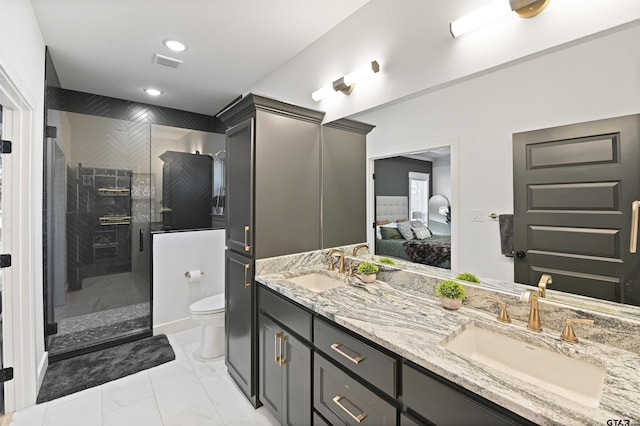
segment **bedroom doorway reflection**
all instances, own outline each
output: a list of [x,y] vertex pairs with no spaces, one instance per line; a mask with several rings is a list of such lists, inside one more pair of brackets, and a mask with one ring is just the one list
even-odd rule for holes
[[445,146],[414,153],[373,160],[374,180],[375,254],[429,266],[451,269],[451,213],[452,209],[451,146]]

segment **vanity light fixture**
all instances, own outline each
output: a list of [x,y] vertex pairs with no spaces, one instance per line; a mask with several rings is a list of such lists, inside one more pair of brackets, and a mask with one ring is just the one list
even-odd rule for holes
[[317,90],[312,93],[312,99],[317,102],[330,96],[337,92],[341,92],[348,95],[354,90],[356,84],[363,81],[379,72],[380,66],[378,62],[374,60],[362,67],[344,76]]
[[184,43],[180,41],[172,39],[168,39],[163,41],[163,43],[166,47],[175,52],[182,52],[186,50],[188,46]]
[[162,94],[163,92],[160,90],[153,88],[143,88],[144,92],[151,96],[158,96]]
[[525,18],[530,18],[536,16],[546,8],[550,0],[495,0],[490,3],[450,23],[450,32],[454,38],[476,29],[482,26],[514,12],[520,17]]

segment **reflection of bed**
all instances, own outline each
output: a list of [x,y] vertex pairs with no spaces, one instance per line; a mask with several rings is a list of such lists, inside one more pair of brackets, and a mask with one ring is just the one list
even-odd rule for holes
[[[427,265],[450,269],[450,255],[451,247],[449,235],[434,235],[429,238],[421,239],[385,239],[379,231],[376,231],[375,253],[380,256],[389,256]],[[376,221],[379,225],[395,227],[397,222],[408,220],[408,196],[376,196]]]
[[450,269],[450,236],[445,236],[435,235],[430,238],[419,240],[391,239],[382,239],[376,238],[375,253],[380,256],[389,256],[427,265]]

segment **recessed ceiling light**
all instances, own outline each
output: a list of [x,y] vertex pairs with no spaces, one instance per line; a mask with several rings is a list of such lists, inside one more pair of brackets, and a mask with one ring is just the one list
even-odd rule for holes
[[169,39],[164,41],[164,45],[171,50],[177,52],[181,52],[186,50],[187,48],[186,44],[182,42],[175,40]]
[[160,90],[152,88],[144,88],[144,92],[151,96],[158,96],[162,94],[163,92]]

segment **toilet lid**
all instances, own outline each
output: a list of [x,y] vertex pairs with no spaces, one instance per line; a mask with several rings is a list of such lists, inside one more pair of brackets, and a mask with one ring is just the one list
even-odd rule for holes
[[190,311],[196,313],[209,312],[213,312],[223,310],[225,306],[225,301],[224,294],[215,294],[217,295],[210,296],[200,300],[194,303],[190,306]]

